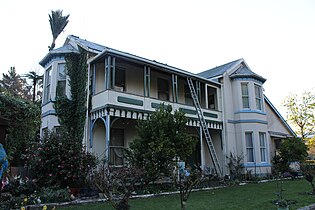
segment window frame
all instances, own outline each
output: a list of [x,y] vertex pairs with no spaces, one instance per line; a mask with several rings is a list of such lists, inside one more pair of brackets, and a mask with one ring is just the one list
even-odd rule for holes
[[[118,167],[123,166],[125,161],[123,156],[121,157],[119,157],[115,151],[116,150],[118,150],[123,151],[125,147],[125,136],[124,129],[118,128],[111,128],[110,142],[109,147],[110,154],[109,155],[109,161],[112,166]],[[115,141],[114,136],[115,134],[119,134],[118,135],[123,138],[119,139],[120,141],[121,139],[121,145],[113,145],[113,143],[118,143],[113,141]],[[121,164],[117,163],[117,159],[120,158],[121,158],[122,163]]]
[[46,68],[45,75],[45,79],[44,94],[43,101],[44,103],[48,102],[51,98],[50,90],[51,86],[51,81],[52,67],[50,66],[47,70]]
[[[207,103],[208,109],[214,110],[218,110],[218,104],[217,93],[217,89],[213,87],[209,86],[207,86]],[[210,103],[210,98],[213,97],[213,103]],[[210,106],[213,105],[213,107]],[[213,91],[210,91],[211,90]]]
[[[58,63],[57,70],[57,81],[56,92],[57,96],[66,96],[67,78],[66,80],[67,76],[66,63]],[[62,69],[61,66],[63,66],[64,76],[64,78],[59,75],[61,75],[60,73],[60,69]],[[61,88],[60,84],[62,84],[63,82],[63,86]],[[61,90],[62,92],[62,93],[60,92]]]
[[[260,156],[261,162],[267,163],[268,161],[268,153],[267,142],[266,133],[264,132],[259,132],[259,138],[260,152]],[[264,154],[264,159],[263,157]],[[263,146],[262,144],[263,142]]]
[[118,66],[116,66],[115,69],[115,80],[114,89],[118,91],[125,92],[126,90],[126,69],[122,67]]
[[[253,132],[245,132],[245,139],[246,155],[246,162],[249,163],[254,163],[255,161],[255,154],[254,149],[255,149],[253,136]],[[250,142],[248,142],[247,136],[250,135]],[[248,143],[251,143],[251,145],[248,145]],[[250,152],[250,157],[249,155]]]
[[[157,97],[159,100],[168,101],[170,100],[170,89],[169,84],[170,84],[169,80],[162,78],[157,78]],[[166,99],[161,96],[165,95],[166,97]],[[162,88],[162,87],[166,87],[167,88]],[[161,84],[164,83],[163,85]]]
[[[262,87],[259,85],[255,84],[254,86],[255,96],[255,101],[256,109],[261,111],[263,110],[262,99]],[[256,91],[257,90],[259,91]]]
[[[242,82],[241,84],[241,88],[242,102],[242,108],[245,109],[250,109],[250,104],[249,89],[249,83]],[[247,101],[245,104],[245,100],[247,99]],[[247,92],[247,94],[245,93],[243,92]],[[247,89],[242,89],[245,88]]]

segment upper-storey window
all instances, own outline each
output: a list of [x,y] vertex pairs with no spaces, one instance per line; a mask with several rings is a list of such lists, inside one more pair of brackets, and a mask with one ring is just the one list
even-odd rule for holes
[[163,100],[164,100],[168,101],[169,99],[169,81],[164,79],[158,78],[157,82],[158,90],[158,99]]
[[122,91],[126,91],[125,86],[126,86],[125,83],[125,70],[122,68],[117,67],[115,71],[115,90]]
[[249,103],[249,94],[248,87],[248,83],[241,83],[242,99],[242,104],[243,108],[250,108]]
[[187,85],[184,86],[185,96],[185,104],[190,105],[194,105],[190,90],[189,86]]
[[57,96],[65,96],[66,94],[66,68],[65,63],[59,63],[58,66],[58,74],[57,89],[56,94],[57,92]]
[[261,87],[257,85],[255,85],[255,97],[256,105],[256,109],[261,110],[262,110],[262,100]]
[[210,87],[207,88],[208,98],[208,108],[211,109],[217,109],[217,96],[216,92],[217,92],[216,88]]
[[44,95],[44,103],[49,101],[50,99],[50,93],[51,77],[51,66],[50,68],[46,70],[45,74]]

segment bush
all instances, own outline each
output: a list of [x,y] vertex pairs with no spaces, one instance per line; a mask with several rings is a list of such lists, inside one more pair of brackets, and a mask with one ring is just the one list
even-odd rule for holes
[[96,165],[96,158],[92,155],[84,151],[81,143],[72,139],[67,133],[61,132],[57,133],[53,132],[44,136],[40,143],[34,143],[27,149],[24,158],[26,162],[26,166],[30,168],[33,173],[34,178],[37,179],[39,186],[59,186],[63,188],[68,186],[72,187],[76,187],[83,184],[88,174]]

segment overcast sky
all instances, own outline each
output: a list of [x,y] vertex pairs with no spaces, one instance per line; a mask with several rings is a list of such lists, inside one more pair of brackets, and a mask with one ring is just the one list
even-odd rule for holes
[[314,52],[315,48],[315,1],[311,0],[196,0],[192,1],[178,0],[131,0],[87,0],[0,0],[0,24],[1,28],[0,39],[0,73],[7,73],[11,66],[15,66],[18,73],[22,75],[32,70],[44,72],[38,63],[48,52],[48,47],[51,43],[52,39],[48,17],[51,10],[62,9],[64,15],[70,14],[69,23],[57,40],[56,48],[62,46],[67,35],[75,35],[87,40],[173,66],[196,73],[215,67],[240,58],[244,58],[251,70],[267,79],[264,85],[266,95],[279,110],[284,115],[280,105],[284,98],[291,93],[299,93],[305,90],[313,90],[315,86]]

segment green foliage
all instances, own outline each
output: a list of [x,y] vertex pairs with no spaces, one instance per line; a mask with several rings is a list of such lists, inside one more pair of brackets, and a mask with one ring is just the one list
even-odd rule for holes
[[59,202],[63,202],[70,201],[70,196],[69,189],[66,188],[62,189],[56,186],[39,188],[33,180],[27,179],[24,180],[19,177],[12,179],[9,184],[4,187],[3,192],[7,192],[14,196],[3,197],[5,196],[0,197],[0,209],[20,209],[21,206],[31,205],[45,203]]
[[297,133],[301,136],[303,140],[309,136],[314,134],[314,129],[315,119],[314,115],[315,107],[315,95],[310,92],[304,92],[299,98],[298,95],[294,94],[288,96],[285,100],[283,105],[287,110],[287,117],[290,122],[294,124],[293,125],[297,127]]
[[137,168],[133,167],[124,167],[116,168],[110,167],[104,163],[94,175],[93,178],[93,182],[97,189],[100,191],[116,210],[126,210],[130,209],[129,203],[129,199],[132,194],[135,190],[136,185],[141,182],[143,173],[143,171]]
[[55,42],[60,33],[62,32],[68,23],[69,21],[68,19],[70,15],[63,16],[62,12],[63,12],[62,10],[58,10],[54,11],[52,9],[51,14],[50,16],[49,14],[49,19],[52,35],[53,36],[53,40],[51,46],[49,47],[49,51],[53,50],[55,46]]
[[172,107],[163,105],[146,120],[139,121],[137,127],[139,138],[135,139],[130,145],[130,149],[126,151],[129,162],[133,165],[139,168],[143,168],[145,171],[145,178],[146,182],[154,181],[164,176],[170,175],[170,172],[173,166],[177,159],[184,160],[191,154],[196,145],[197,141],[187,134],[186,125],[187,120],[184,113],[178,111],[172,112]]
[[87,53],[82,49],[80,54],[68,54],[66,57],[66,64],[67,74],[69,77],[69,83],[71,91],[71,99],[69,99],[63,95],[57,94],[58,96],[54,105],[58,119],[60,124],[69,134],[73,136],[73,139],[76,139],[81,142],[83,138],[84,132],[84,128],[86,109],[86,97],[87,70],[86,59]]
[[296,161],[300,162],[304,160],[307,156],[307,147],[304,142],[300,139],[296,138],[290,138],[288,139],[284,139],[281,143],[279,151],[279,155],[276,155],[273,160],[273,163],[275,168],[278,172],[282,172],[289,171],[289,164],[292,162],[296,162]]
[[43,82],[43,75],[38,75],[35,71],[31,71],[24,76],[26,77],[32,81],[32,88],[33,92],[32,97],[32,101],[35,102],[37,98],[37,101],[41,101],[40,98],[41,100],[41,95],[42,93],[36,89],[38,86],[41,87]]
[[74,141],[72,136],[67,133],[56,133],[52,132],[44,136],[41,142],[32,144],[26,151],[24,158],[28,167],[33,171],[34,178],[36,178],[39,186],[52,186],[56,185],[63,188],[67,186],[78,185],[83,184],[89,172],[96,166],[96,158],[83,150],[80,142]]
[[31,100],[31,93],[30,95],[31,86],[28,85],[26,79],[24,79],[16,72],[15,67],[11,67],[7,74],[2,74],[3,77],[1,81],[0,79],[1,92],[7,92],[16,97],[19,97],[27,100]]
[[179,189],[180,194],[181,210],[186,210],[186,208],[187,202],[191,192],[199,183],[203,181],[204,177],[200,168],[196,167],[193,170],[191,167],[181,168],[178,165],[174,168],[176,168],[175,172],[173,175],[173,180],[175,184]]
[[228,167],[230,172],[231,178],[232,180],[236,180],[241,181],[243,179],[244,167],[243,163],[244,157],[242,156],[232,155],[234,154],[230,153],[230,156],[227,156],[228,160]]
[[21,156],[26,147],[29,142],[33,142],[38,140],[39,129],[41,121],[40,116],[40,106],[27,101],[20,98],[13,97],[12,95],[4,93],[0,93],[0,115],[5,118],[9,119],[8,135],[6,140],[7,142],[7,151],[10,158],[11,156],[10,164],[14,166],[18,166],[22,164],[21,161]]

